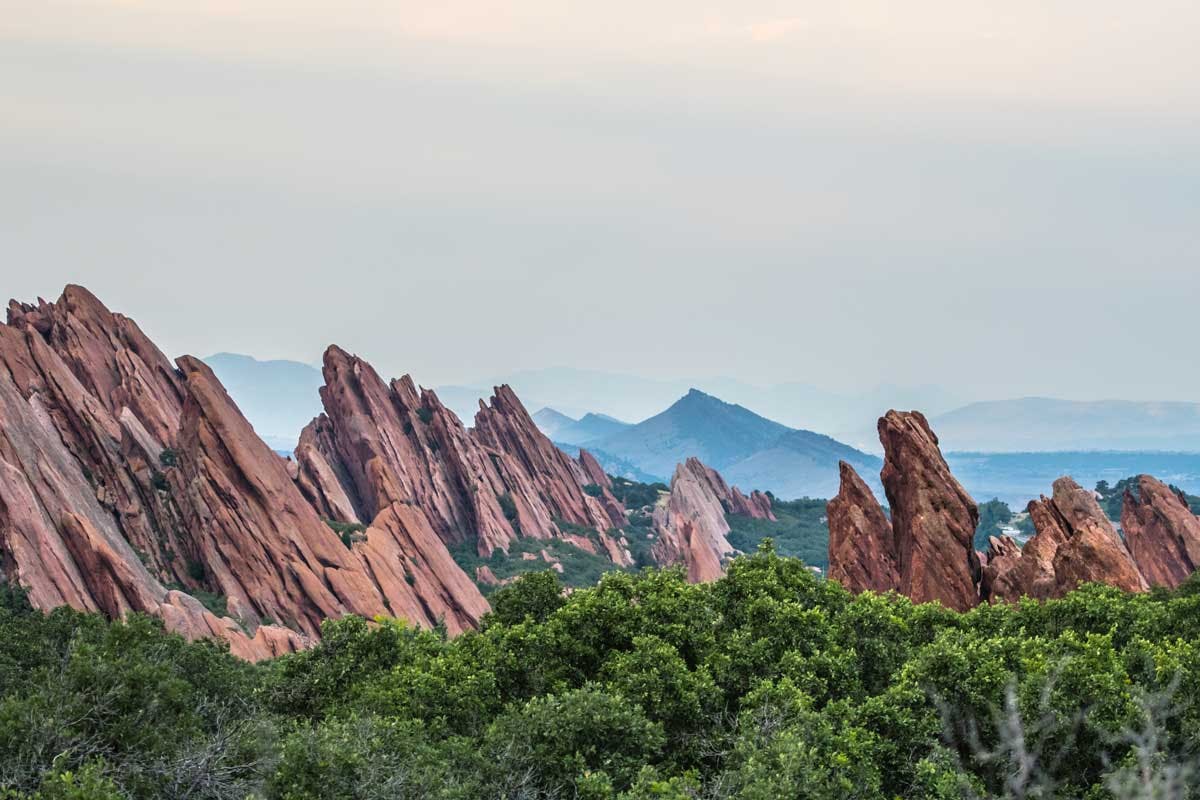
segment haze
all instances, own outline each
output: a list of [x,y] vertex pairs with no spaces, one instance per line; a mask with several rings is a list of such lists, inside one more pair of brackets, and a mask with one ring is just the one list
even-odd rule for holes
[[714,374],[756,383],[805,382],[844,391],[885,383],[942,385],[965,397],[1197,399],[1200,375],[1193,367],[1200,279],[1200,5],[1180,0],[825,2],[399,2],[66,2],[0,2],[0,293],[22,299],[57,296],[65,282],[83,282],[115,309],[132,315],[171,354],[228,351],[313,362],[330,341],[360,353],[390,375],[410,372],[428,386],[562,364],[663,378]]

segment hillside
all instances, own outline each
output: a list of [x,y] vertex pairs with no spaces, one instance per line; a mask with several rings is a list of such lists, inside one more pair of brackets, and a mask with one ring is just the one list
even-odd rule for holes
[[605,414],[589,413],[578,419],[572,418],[550,407],[545,407],[532,415],[534,422],[545,435],[558,442],[580,445],[595,441],[630,427],[629,423],[623,422]]
[[838,460],[846,460],[865,473],[877,473],[882,463],[878,459],[849,447],[829,437],[807,431],[798,431],[694,389],[666,410],[642,422],[591,443],[597,450],[631,463],[648,474],[661,477],[669,475],[677,463],[693,455],[717,469],[741,486],[771,491],[783,498],[831,496],[838,488]]
[[973,403],[930,419],[945,450],[995,452],[1093,450],[1123,450],[1200,451],[1200,403],[1176,402],[1076,401],[1031,397],[1016,399]]

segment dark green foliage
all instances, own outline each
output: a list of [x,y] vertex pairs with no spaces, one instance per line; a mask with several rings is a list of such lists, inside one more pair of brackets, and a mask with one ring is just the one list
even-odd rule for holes
[[514,625],[529,619],[535,622],[542,622],[567,601],[563,596],[563,587],[556,573],[551,569],[524,575],[511,585],[498,589],[491,598],[492,612],[486,621],[486,625],[504,624]]
[[177,454],[172,448],[165,448],[160,452],[159,459],[160,465],[166,468],[174,467],[177,463]]
[[603,494],[603,488],[598,484],[590,483],[583,486],[584,493],[592,497],[601,497]]
[[188,644],[141,615],[119,624],[69,610],[35,613],[18,590],[0,590],[0,798],[7,800],[180,798],[310,800],[540,798],[625,800],[718,798],[852,800],[1191,799],[1200,743],[1200,595],[1193,581],[1178,590],[1135,595],[1088,585],[1058,601],[981,607],[963,615],[896,596],[852,595],[768,547],[733,562],[726,578],[708,585],[688,585],[678,569],[614,573],[565,597],[557,574],[541,570],[497,591],[482,630],[451,639],[396,622],[349,617],[324,624],[322,642],[312,649],[258,665],[241,663],[210,643]]
[[188,575],[192,580],[198,583],[202,583],[207,578],[207,571],[203,563],[197,560],[193,560],[189,559],[186,566]]
[[1011,522],[1014,514],[1006,503],[995,498],[989,501],[979,504],[979,520],[974,539],[974,549],[985,552],[988,548],[988,538],[993,536],[998,537],[1002,535],[1001,528]]
[[151,482],[154,488],[159,491],[165,492],[169,492],[171,488],[170,484],[166,476],[157,470],[152,473]]
[[416,412],[418,417],[423,424],[427,425],[431,423],[433,415],[431,409],[424,407],[419,407]]
[[619,477],[613,477],[612,494],[628,509],[639,509],[646,506],[653,506],[658,500],[661,493],[669,493],[669,487],[662,483],[641,483]]
[[516,523],[518,519],[518,514],[515,502],[510,494],[506,492],[497,496],[497,500],[502,512],[507,520],[511,523]]
[[[587,552],[562,539],[541,540],[531,539],[519,539],[511,545],[508,555],[497,549],[489,559],[479,556],[474,542],[462,542],[451,547],[450,552],[455,562],[473,577],[477,567],[485,565],[501,580],[544,570],[550,565],[541,556],[543,550],[562,567],[561,577],[564,584],[573,587],[589,586],[595,584],[603,574],[614,569],[613,563],[605,556]],[[558,520],[563,531],[594,539],[597,533],[593,530],[570,525]],[[493,591],[495,587],[480,586],[485,595]],[[525,554],[533,555],[532,559],[523,558]]]
[[339,537],[344,545],[349,549],[354,542],[364,539],[361,535],[366,532],[366,526],[360,523],[346,523],[326,518],[325,522]]
[[744,552],[754,552],[763,538],[772,538],[776,552],[782,555],[799,558],[806,563],[823,569],[827,567],[829,534],[826,513],[827,500],[804,498],[792,501],[783,501],[772,497],[772,509],[778,521],[761,520],[733,515],[726,515],[731,531],[727,538],[734,547]]

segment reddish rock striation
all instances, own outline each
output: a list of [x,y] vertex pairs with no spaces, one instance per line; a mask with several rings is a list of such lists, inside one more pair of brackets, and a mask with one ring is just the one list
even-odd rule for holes
[[839,582],[847,589],[856,593],[868,590],[882,592],[899,589],[900,578],[897,566],[897,549],[891,524],[868,486],[848,463],[840,462],[840,486],[838,494],[827,505],[827,515],[830,538],[828,577]]
[[[476,415],[472,438],[491,453],[502,454],[501,470],[512,487],[514,498],[524,498],[531,507],[541,504],[550,512],[552,519],[562,519],[572,524],[592,528],[602,532],[613,526],[614,522],[600,500],[582,491],[590,481],[583,467],[568,457],[541,432],[509,386],[496,387],[489,405],[480,401],[480,410]],[[609,492],[606,498],[620,509],[615,524],[624,524],[626,520],[624,510]],[[515,490],[523,484],[523,491]]]
[[924,416],[918,412],[889,412],[879,420],[878,431],[886,455],[881,476],[892,514],[900,592],[917,602],[939,601],[948,607],[962,611],[977,604],[979,596],[980,564],[972,544],[978,520],[978,507],[951,473],[938,447],[938,440]]
[[326,411],[304,430],[297,453],[297,484],[321,514],[334,520],[366,522],[392,503],[402,502],[419,508],[437,535],[447,546],[472,541],[480,555],[489,556],[497,549],[507,551],[517,538],[549,539],[564,536],[558,520],[602,533],[627,522],[624,509],[604,484],[595,498],[583,490],[592,481],[586,463],[573,461],[542,435],[509,387],[498,387],[490,405],[482,404],[471,432],[429,390],[418,390],[409,376],[387,385],[368,363],[335,347],[328,348],[324,361],[325,386],[320,390]]
[[[258,439],[206,365],[187,356],[174,368],[131,320],[108,311],[93,295],[78,287],[69,287],[57,303],[9,304],[9,325],[0,326],[0,565],[6,578],[22,585],[38,608],[68,605],[117,617],[136,610],[161,616],[168,628],[190,638],[217,636],[227,640],[233,653],[246,658],[271,657],[309,644],[323,618],[353,612],[369,616],[396,613],[427,627],[443,620],[452,632],[475,624],[488,606],[418,511],[384,506],[362,539],[347,548],[313,508],[336,520],[353,516],[357,509],[331,462],[327,474],[316,469],[332,450],[329,431],[315,431],[301,455],[310,483],[301,482],[302,466],[281,459]],[[166,584],[223,594],[234,618],[218,618],[193,597]],[[284,621],[289,627],[259,623],[267,619]]]
[[[116,617],[135,611],[161,616],[168,629],[192,638],[216,635],[228,641],[233,652],[245,658],[261,658],[296,649],[303,644],[297,632],[261,627],[252,639],[233,619],[216,617],[188,594],[168,590],[143,562],[163,561],[133,547],[122,531],[122,524],[143,523],[152,517],[141,508],[109,506],[113,491],[92,468],[105,468],[107,481],[127,480],[116,486],[136,487],[136,479],[118,470],[122,440],[128,448],[154,448],[158,446],[127,408],[121,409],[122,422],[118,424],[99,401],[85,390],[55,352],[46,347],[37,330],[28,325],[22,333],[10,327],[0,328],[0,477],[0,564],[6,577],[24,587],[33,605],[46,610],[63,604]],[[123,438],[135,436],[143,441],[132,443]]]
[[1200,520],[1191,511],[1186,500],[1178,491],[1147,475],[1137,477],[1136,492],[1125,491],[1121,521],[1129,551],[1149,585],[1176,588],[1200,565]]
[[725,485],[719,475],[695,458],[691,458],[678,466],[671,481],[671,491],[665,502],[655,508],[653,519],[658,538],[652,549],[652,555],[657,563],[665,565],[684,565],[690,582],[703,582],[715,580],[723,575],[723,561],[735,552],[725,537],[730,531],[719,487]]
[[612,481],[592,454],[586,450],[581,449],[579,455],[578,462],[584,474],[584,478],[588,485],[598,487],[600,491],[598,499],[612,527],[621,527],[628,523],[628,516],[625,508],[612,493]]
[[1054,482],[1052,498],[1043,497],[1030,503],[1028,510],[1036,531],[1023,548],[1015,549],[1015,543],[993,540],[982,586],[984,600],[1013,602],[1025,596],[1040,599],[1062,597],[1082,583],[1098,582],[1135,592],[1146,589],[1146,583],[1120,537],[1101,509],[1093,493],[1081,487],[1069,477],[1063,477]]

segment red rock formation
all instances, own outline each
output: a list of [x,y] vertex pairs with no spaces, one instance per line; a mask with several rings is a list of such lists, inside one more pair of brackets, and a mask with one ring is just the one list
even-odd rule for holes
[[115,418],[123,408],[129,408],[160,443],[169,442],[178,425],[182,402],[178,379],[170,362],[130,319],[111,312],[93,295],[82,287],[69,284],[57,303],[39,302],[37,306],[9,302],[8,324],[15,329],[34,329],[62,359],[90,395],[99,400]]
[[983,584],[983,597],[990,601],[1015,601],[1024,596],[1040,599],[1061,597],[1085,582],[1099,582],[1133,592],[1145,590],[1146,584],[1125,546],[1097,502],[1094,493],[1085,490],[1068,476],[1055,480],[1052,498],[1043,497],[1028,504],[1028,511],[1036,529],[1035,535],[1017,552],[1006,546],[1000,549],[995,543],[989,557]]
[[[572,524],[604,531],[615,524],[598,499],[584,492],[583,488],[589,481],[584,469],[555,446],[537,427],[510,387],[501,386],[496,388],[489,404],[480,403],[480,410],[476,415],[472,438],[490,452],[508,456],[501,460],[501,471],[509,483],[514,499],[525,499],[532,508],[542,504],[549,512],[552,519],[562,519]],[[616,524],[623,524],[626,518],[622,507]],[[609,494],[612,504],[617,501]]]
[[[324,617],[353,612],[368,615],[401,613],[417,624],[431,626],[444,619],[452,633],[475,624],[488,606],[418,510],[386,505],[350,550],[313,510],[320,507],[332,519],[354,518],[360,499],[343,490],[343,482],[328,458],[332,436],[317,430],[302,453],[309,484],[300,483],[301,466],[281,459],[258,439],[206,365],[185,356],[176,370],[130,320],[112,313],[84,289],[69,287],[57,304],[9,305],[9,325],[0,326],[0,565],[6,578],[21,584],[39,609],[65,604],[115,617],[136,610],[161,616],[168,628],[189,637],[218,636],[229,641],[232,652],[247,658],[269,657],[306,645]],[[164,586],[168,581],[225,595],[234,618],[217,618],[190,595]],[[285,620],[292,628],[258,624],[265,618]],[[297,489],[291,474],[311,495]]]
[[752,518],[777,521],[773,512],[770,497],[758,490],[753,490],[749,497],[745,496],[735,485],[730,490],[728,505],[729,513]]
[[[628,516],[625,508],[612,493],[612,481],[592,454],[581,448],[578,460],[584,474],[584,479],[588,485],[599,487],[600,491],[598,498],[611,526],[616,527],[622,527],[628,523]],[[585,486],[585,494],[589,488]],[[614,558],[614,562],[620,563]]]
[[977,604],[979,596],[980,564],[972,545],[978,518],[978,507],[951,473],[939,450],[938,440],[922,413],[889,411],[879,422],[878,429],[885,452],[885,461],[881,476],[892,514],[899,578],[899,591],[917,602],[939,601],[948,607],[962,611]]
[[715,580],[723,575],[723,560],[735,551],[725,537],[730,531],[718,487],[725,485],[718,475],[694,457],[678,466],[671,482],[671,490],[666,502],[655,508],[653,519],[659,537],[652,548],[652,555],[657,563],[664,565],[682,564],[686,567],[689,582],[703,582]]
[[892,526],[870,489],[849,463],[840,462],[840,488],[838,494],[826,505],[829,531],[829,564],[828,577],[841,583],[846,589],[856,593],[868,590],[883,592],[899,589],[900,581],[897,560],[898,556]]
[[506,551],[517,538],[549,539],[563,536],[558,520],[602,532],[626,523],[624,509],[604,484],[595,498],[583,490],[590,482],[587,464],[574,462],[542,435],[508,386],[498,388],[490,406],[482,404],[474,429],[468,432],[432,391],[419,391],[409,376],[387,384],[362,360],[333,346],[325,353],[323,400],[327,412],[306,428],[297,451],[298,485],[322,515],[347,522],[347,504],[354,507],[356,518],[364,522],[395,501],[420,507],[435,532],[448,545],[472,540],[481,556],[490,556],[497,548]]
[[384,594],[389,615],[400,617],[427,627],[443,622],[451,636],[474,627],[490,608],[476,586],[454,561],[445,545],[430,526],[424,514],[418,508],[394,502],[379,514],[367,531],[365,542],[353,545],[368,568],[368,573]]
[[1137,492],[1125,492],[1121,521],[1129,551],[1144,577],[1150,585],[1176,588],[1200,566],[1200,519],[1193,515],[1185,498],[1172,488],[1148,475],[1142,475],[1137,477]]
[[[259,658],[298,648],[303,643],[295,632],[262,628],[252,639],[231,618],[219,619],[188,594],[167,590],[142,562],[141,554],[125,538],[112,511],[101,502],[104,487],[94,488],[85,467],[67,447],[38,392],[26,398],[14,382],[11,369],[0,371],[0,563],[7,578],[24,586],[33,605],[44,610],[64,604],[117,617],[136,610],[162,617],[168,629],[192,638],[213,635],[228,639],[233,652],[247,658]],[[9,348],[15,341],[10,328],[0,335],[0,349],[9,365],[14,354]],[[41,352],[41,368],[53,374],[58,365],[57,356]],[[106,420],[98,411],[92,419]]]

